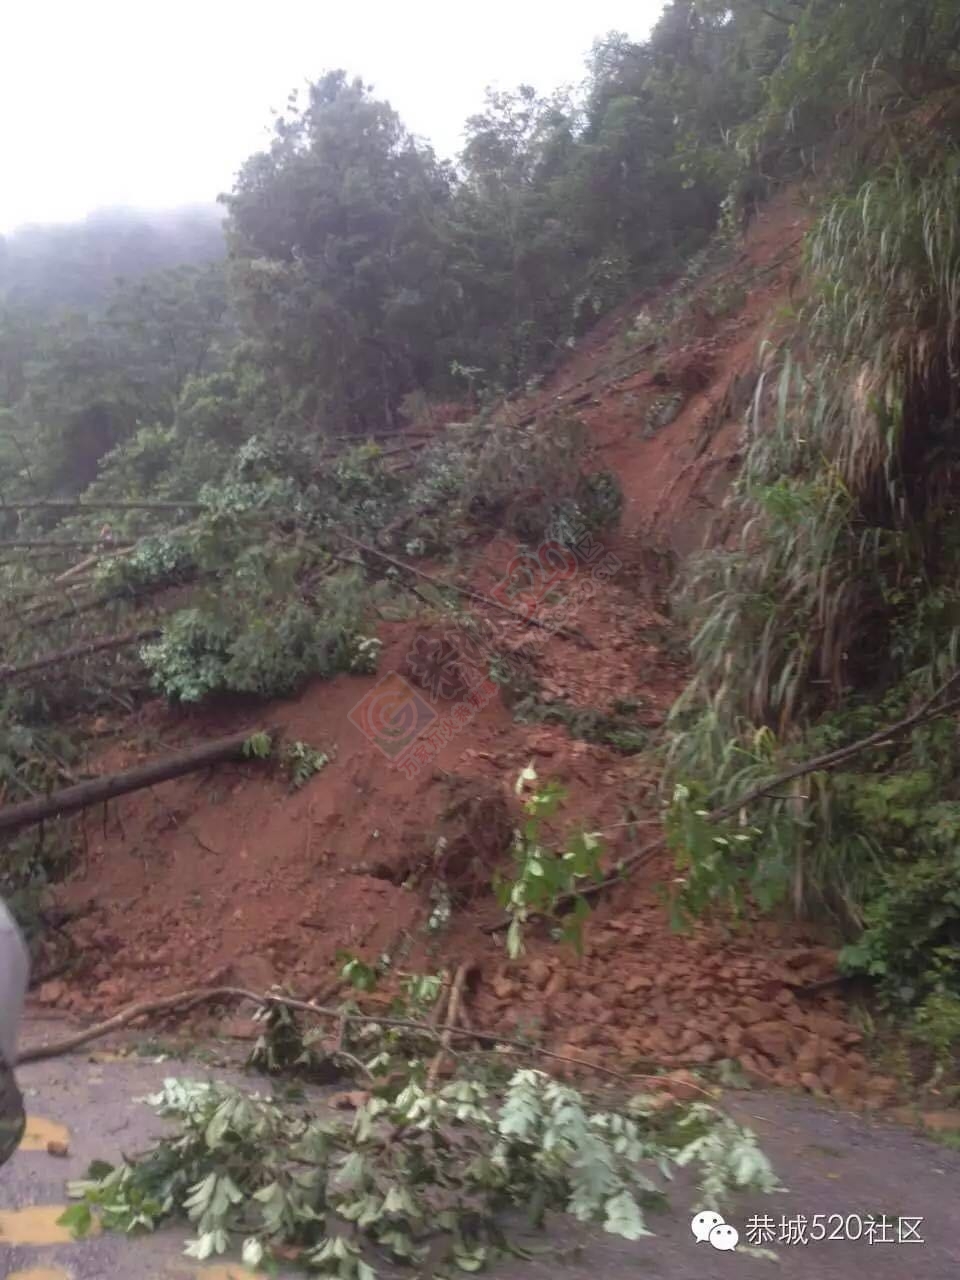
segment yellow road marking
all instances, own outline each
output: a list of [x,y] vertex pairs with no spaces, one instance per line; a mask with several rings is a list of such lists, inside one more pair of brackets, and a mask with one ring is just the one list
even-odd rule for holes
[[19,1149],[23,1151],[45,1151],[49,1142],[69,1143],[70,1135],[69,1130],[63,1125],[41,1117],[28,1115],[26,1121],[26,1129]]

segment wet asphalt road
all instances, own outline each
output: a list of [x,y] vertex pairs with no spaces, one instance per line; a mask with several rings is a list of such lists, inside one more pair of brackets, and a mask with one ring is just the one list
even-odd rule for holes
[[[754,1128],[787,1191],[770,1197],[755,1197],[727,1210],[726,1220],[744,1234],[749,1218],[768,1215],[778,1237],[782,1219],[806,1218],[809,1230],[819,1213],[828,1234],[856,1233],[858,1220],[886,1215],[887,1225],[877,1243],[824,1239],[816,1243],[771,1243],[779,1262],[718,1250],[694,1240],[690,1230],[689,1190],[678,1186],[673,1209],[650,1219],[657,1236],[631,1244],[599,1233],[576,1235],[562,1224],[553,1235],[565,1258],[501,1265],[494,1274],[502,1280],[542,1280],[559,1275],[571,1280],[626,1279],[707,1280],[723,1276],[791,1280],[905,1280],[946,1280],[960,1276],[960,1153],[883,1122],[873,1122],[782,1094],[739,1093],[727,1099],[738,1119]],[[30,1115],[43,1121],[30,1151],[22,1149],[0,1172],[0,1276],[48,1280],[171,1280],[200,1275],[210,1280],[247,1276],[240,1267],[205,1271],[181,1255],[185,1233],[180,1227],[133,1239],[104,1235],[83,1241],[50,1240],[52,1213],[18,1216],[16,1211],[65,1205],[65,1180],[82,1176],[91,1158],[115,1159],[124,1151],[134,1152],[161,1130],[161,1123],[139,1099],[168,1076],[238,1078],[191,1062],[136,1059],[98,1060],[80,1054],[24,1067],[19,1074]],[[44,1125],[66,1125],[70,1138],[68,1158],[56,1158],[45,1151]],[[914,1227],[923,1241],[898,1242],[897,1234],[910,1234],[904,1219],[923,1219]],[[10,1243],[10,1232],[35,1237],[32,1243]],[[263,1080],[247,1078],[247,1087],[267,1091]]]

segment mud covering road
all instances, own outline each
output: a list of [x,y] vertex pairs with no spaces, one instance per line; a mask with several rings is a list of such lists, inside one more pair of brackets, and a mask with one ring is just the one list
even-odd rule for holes
[[[889,1243],[822,1239],[819,1243],[771,1244],[779,1263],[695,1242],[690,1230],[689,1189],[677,1187],[672,1210],[650,1217],[656,1237],[630,1244],[599,1233],[575,1234],[563,1222],[552,1232],[552,1242],[562,1250],[560,1273],[569,1280],[632,1280],[639,1275],[667,1280],[708,1280],[729,1275],[748,1280],[854,1280],[868,1273],[872,1280],[943,1280],[960,1275],[960,1153],[916,1136],[904,1128],[835,1111],[787,1094],[744,1092],[731,1095],[727,1103],[738,1119],[754,1128],[788,1191],[771,1197],[754,1197],[728,1209],[726,1219],[744,1238],[749,1218],[768,1215],[779,1235],[780,1219],[826,1215],[833,1232],[838,1214],[852,1221],[886,1215],[893,1239]],[[78,1055],[25,1066],[19,1075],[31,1118],[24,1146],[0,1173],[0,1275],[7,1280],[167,1280],[199,1276],[206,1280],[246,1280],[250,1273],[233,1264],[202,1268],[181,1256],[185,1232],[179,1227],[132,1239],[107,1235],[71,1242],[53,1224],[65,1201],[65,1181],[83,1175],[91,1158],[117,1159],[123,1152],[135,1152],[161,1130],[161,1123],[139,1099],[170,1076],[240,1078],[196,1063]],[[535,1262],[504,1264],[494,1273],[503,1280],[545,1280],[558,1274],[558,1260],[549,1256]],[[898,1243],[899,1219],[916,1219],[922,1242]],[[57,1158],[46,1151],[49,1138],[69,1142],[69,1156]],[[264,1081],[247,1077],[247,1088],[267,1090]]]

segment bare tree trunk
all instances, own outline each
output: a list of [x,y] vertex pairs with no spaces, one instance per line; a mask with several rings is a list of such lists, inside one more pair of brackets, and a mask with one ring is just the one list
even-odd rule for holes
[[160,633],[159,629],[152,628],[106,638],[93,640],[49,655],[18,667],[0,667],[0,685],[13,679],[100,652],[122,648],[143,641],[156,638]]
[[149,787],[220,762],[241,757],[246,743],[257,730],[250,730],[218,739],[124,772],[90,780],[24,803],[0,808],[0,831],[16,831],[46,820],[63,817],[118,796]]
[[0,511],[16,511],[32,509],[108,510],[149,510],[153,511],[204,510],[203,504],[193,501],[174,502],[170,501],[117,501],[105,500],[92,502],[68,499],[42,499],[8,502],[0,502]]

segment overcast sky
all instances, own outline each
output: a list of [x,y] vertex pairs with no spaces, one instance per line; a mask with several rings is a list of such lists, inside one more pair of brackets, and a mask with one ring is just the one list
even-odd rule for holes
[[290,90],[337,66],[361,75],[395,106],[411,129],[431,139],[442,155],[455,153],[464,119],[480,107],[487,83],[510,87],[525,80],[543,91],[580,80],[593,38],[614,28],[642,38],[663,7],[663,0],[487,0],[476,3],[436,0],[169,0],[162,5],[136,0],[3,0],[0,76],[0,232],[28,221],[71,221],[98,207],[118,204],[157,208],[210,200],[227,187],[242,160],[266,141],[271,109],[282,109]]

